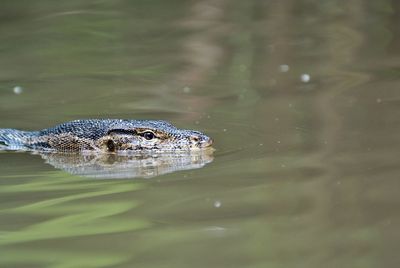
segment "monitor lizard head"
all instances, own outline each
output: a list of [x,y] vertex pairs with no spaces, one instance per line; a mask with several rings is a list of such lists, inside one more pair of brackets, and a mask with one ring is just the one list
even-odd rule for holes
[[105,135],[99,138],[96,143],[98,148],[104,151],[110,152],[133,151],[145,150],[166,151],[194,150],[207,148],[211,146],[213,142],[211,138],[200,132],[191,130],[185,130],[179,129],[165,121],[158,120],[128,121],[128,120],[122,124],[111,126]]

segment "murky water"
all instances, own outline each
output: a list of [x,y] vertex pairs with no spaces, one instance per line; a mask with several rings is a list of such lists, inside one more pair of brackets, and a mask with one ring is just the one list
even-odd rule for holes
[[400,57],[399,20],[400,4],[395,1],[257,1],[216,0],[186,1],[2,1],[0,12],[0,128],[41,129],[66,121],[81,118],[102,118],[165,119],[182,128],[202,130],[215,139],[216,152],[203,168],[171,170],[160,175],[129,179],[92,178],[78,175],[53,163],[51,159],[27,153],[0,152],[0,267],[341,267],[399,267],[399,190]]

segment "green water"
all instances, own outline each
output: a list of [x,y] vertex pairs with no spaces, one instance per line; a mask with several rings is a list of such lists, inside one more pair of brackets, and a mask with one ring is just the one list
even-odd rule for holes
[[310,0],[264,1],[209,0],[191,1],[15,1],[3,0],[0,11],[0,127],[38,130],[69,120],[85,118],[165,119],[180,127],[203,131],[214,139],[216,151],[207,165],[144,178],[98,179],[72,174],[36,154],[0,152],[0,267],[247,267],[253,268],[270,267],[399,267],[399,203],[400,59],[400,4],[396,1],[314,1]]

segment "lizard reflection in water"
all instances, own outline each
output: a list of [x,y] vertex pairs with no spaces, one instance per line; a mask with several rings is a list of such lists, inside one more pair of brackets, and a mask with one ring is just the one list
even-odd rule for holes
[[212,139],[200,132],[191,130],[185,130],[179,129],[165,121],[157,120],[90,119],[73,121],[61,124],[57,126],[39,131],[23,131],[12,129],[0,129],[0,146],[6,150],[45,151],[68,152],[94,151],[107,152],[144,151],[149,150],[161,152],[181,151],[201,149],[210,147],[212,143]]
[[190,151],[155,153],[149,153],[139,152],[125,155],[115,154],[77,153],[62,153],[40,152],[41,157],[49,164],[58,169],[64,170],[70,174],[94,178],[113,178],[117,179],[128,178],[149,178],[177,171],[195,169],[201,168],[207,164],[213,161],[212,150],[198,150],[194,151]]

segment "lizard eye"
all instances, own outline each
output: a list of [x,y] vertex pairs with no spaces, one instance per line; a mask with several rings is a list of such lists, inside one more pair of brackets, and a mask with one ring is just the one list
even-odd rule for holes
[[106,145],[107,145],[108,150],[111,152],[113,152],[115,149],[115,145],[113,140],[108,140]]
[[152,140],[154,137],[155,139],[155,137],[154,133],[150,132],[151,131],[147,131],[143,133],[143,137],[147,140]]

